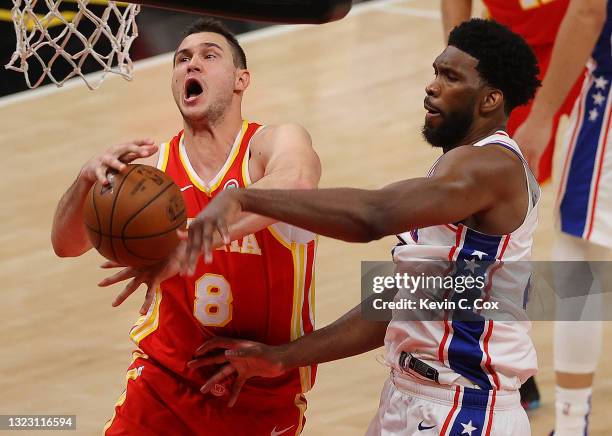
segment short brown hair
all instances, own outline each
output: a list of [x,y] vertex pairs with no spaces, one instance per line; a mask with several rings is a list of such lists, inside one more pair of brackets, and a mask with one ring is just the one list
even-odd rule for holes
[[218,20],[206,17],[197,20],[184,30],[183,39],[192,34],[206,32],[214,33],[222,35],[228,42],[232,48],[232,55],[234,64],[237,68],[246,69],[247,67],[247,62],[245,53],[243,49],[240,45],[235,35],[222,23]]

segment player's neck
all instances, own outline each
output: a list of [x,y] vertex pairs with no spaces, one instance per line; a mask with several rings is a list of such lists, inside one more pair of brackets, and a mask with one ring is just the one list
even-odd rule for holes
[[239,113],[236,115],[227,115],[214,124],[204,123],[197,124],[185,122],[184,127],[183,142],[191,164],[202,179],[206,181],[212,178],[224,164],[242,127],[243,121]]
[[505,121],[498,120],[497,122],[490,122],[479,124],[475,123],[469,131],[463,141],[461,141],[461,145],[473,144],[493,134],[497,131],[502,130],[506,130]]

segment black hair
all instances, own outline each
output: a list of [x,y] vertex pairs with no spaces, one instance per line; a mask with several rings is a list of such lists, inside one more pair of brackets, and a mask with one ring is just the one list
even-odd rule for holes
[[216,33],[222,35],[228,42],[232,48],[232,55],[234,64],[237,68],[246,69],[247,65],[246,55],[243,49],[240,45],[235,35],[220,21],[209,17],[205,17],[197,20],[186,28],[183,35],[183,39],[192,34],[204,32]]
[[541,84],[537,77],[539,73],[538,63],[534,53],[523,38],[506,27],[494,21],[475,18],[460,24],[450,32],[448,45],[453,46],[475,58],[478,62],[476,68],[481,78],[489,85],[502,91],[504,98],[506,115],[516,107],[524,104],[534,97],[536,90]]

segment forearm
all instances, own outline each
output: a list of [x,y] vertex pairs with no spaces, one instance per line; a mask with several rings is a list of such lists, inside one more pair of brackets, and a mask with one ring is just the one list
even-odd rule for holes
[[59,202],[54,216],[51,237],[54,250],[57,255],[61,257],[70,257],[79,256],[91,248],[91,244],[87,236],[83,221],[83,205],[92,184],[79,175],[79,176],[62,197]]
[[368,242],[382,237],[432,225],[448,223],[466,216],[462,212],[468,202],[450,186],[443,183],[435,183],[425,178],[404,180],[379,190],[368,190],[345,188],[310,190],[243,190],[236,192],[243,211],[264,215],[318,234],[350,242]]
[[384,345],[384,339],[388,322],[374,321],[367,320],[362,317],[360,304],[333,323],[325,327],[285,345],[279,346],[283,367],[285,371],[298,367],[342,359],[364,353]]
[[373,232],[373,226],[368,218],[371,208],[370,203],[376,202],[375,191],[371,191],[347,188],[315,190],[244,190],[240,192],[240,201],[243,211],[250,212],[270,217],[278,221],[284,222],[321,235],[352,242],[366,242],[378,238]]
[[471,17],[472,9],[472,0],[442,0],[441,7],[444,36],[444,42],[447,42],[450,31],[456,26],[462,22],[467,20]]
[[580,0],[571,3],[559,29],[555,42],[548,70],[544,78],[541,89],[537,94],[533,104],[531,115],[535,117],[541,117],[552,116],[560,107],[575,82],[583,71],[605,22],[605,2],[601,0],[595,2]]

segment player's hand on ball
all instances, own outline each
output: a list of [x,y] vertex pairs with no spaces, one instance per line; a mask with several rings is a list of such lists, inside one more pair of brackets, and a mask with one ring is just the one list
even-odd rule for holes
[[113,301],[112,306],[117,307],[122,303],[143,284],[146,284],[147,288],[144,302],[140,309],[140,314],[146,314],[153,301],[155,292],[161,282],[179,273],[182,261],[185,254],[186,242],[181,241],[172,255],[166,260],[158,264],[146,267],[125,267],[112,261],[108,261],[102,264],[101,268],[107,269],[112,268],[124,267],[122,270],[102,280],[97,286],[106,287],[126,280],[131,279],[120,294]]
[[101,154],[90,159],[81,169],[80,176],[92,184],[97,181],[106,186],[109,182],[106,176],[109,170],[114,170],[118,172],[122,172],[127,168],[126,164],[131,162],[139,158],[145,158],[154,154],[158,148],[152,139],[140,139],[132,142],[115,145],[111,147]]
[[[182,268],[182,274],[192,276],[195,272],[198,257],[203,254],[205,263],[212,263],[212,250],[221,244],[226,245],[231,242],[229,230],[229,225],[242,210],[242,206],[240,202],[241,189],[226,189],[215,197],[203,211],[190,223],[187,231],[179,231],[179,237],[187,242],[186,255]],[[219,235],[221,242],[215,243],[215,235]]]
[[201,393],[207,393],[217,384],[222,382],[229,377],[234,377],[228,402],[229,408],[234,405],[245,382],[250,378],[255,376],[268,378],[280,376],[285,372],[282,361],[282,354],[279,347],[271,346],[256,342],[245,340],[220,337],[215,337],[204,343],[196,352],[194,360],[187,363],[190,368],[194,368],[225,363],[223,367],[208,380],[201,389]]

